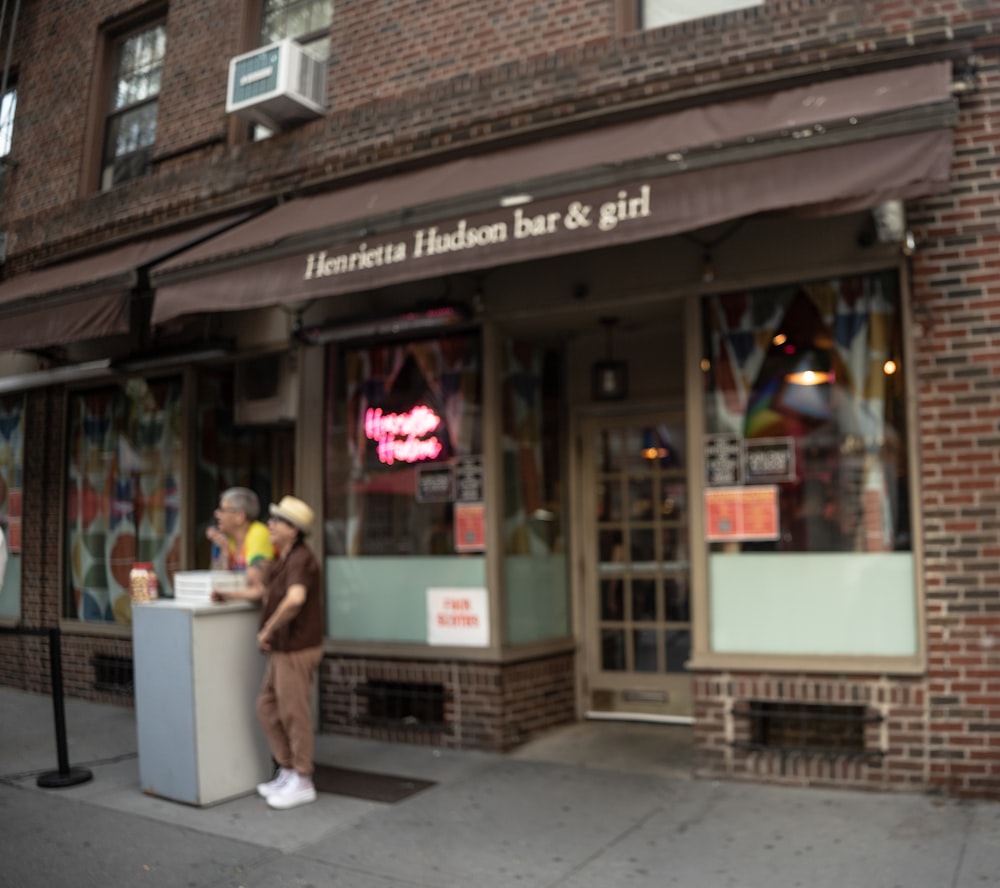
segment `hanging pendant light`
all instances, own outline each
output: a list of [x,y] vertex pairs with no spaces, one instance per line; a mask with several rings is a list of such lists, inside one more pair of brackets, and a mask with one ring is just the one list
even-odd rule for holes
[[618,322],[618,317],[601,317],[600,322],[606,331],[606,358],[594,363],[592,367],[592,398],[598,401],[621,400],[627,397],[628,381],[628,367],[626,362],[613,359],[613,331]]

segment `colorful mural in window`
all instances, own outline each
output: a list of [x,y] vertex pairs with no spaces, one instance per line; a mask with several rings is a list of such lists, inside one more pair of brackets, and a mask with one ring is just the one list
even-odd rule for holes
[[834,551],[877,552],[910,550],[908,478],[898,282],[894,271],[705,297],[703,308],[705,342],[703,360],[709,485],[732,488],[729,503],[743,485],[776,484],[781,526],[773,542],[744,544],[744,548],[764,548],[788,551]]
[[151,381],[132,379],[119,386],[70,395],[66,522],[70,585],[64,615],[85,621],[131,623],[128,574],[134,562],[151,562],[157,574],[161,596],[172,597],[172,578],[181,560],[180,484],[183,448],[182,429],[182,386],[180,378]]
[[24,430],[24,408],[25,400],[23,394],[0,396],[0,535],[4,536],[0,544],[0,617],[18,617],[20,613],[20,578]]

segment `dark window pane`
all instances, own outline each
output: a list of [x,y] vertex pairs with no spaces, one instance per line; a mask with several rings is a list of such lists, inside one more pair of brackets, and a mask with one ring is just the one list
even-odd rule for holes
[[669,630],[665,632],[666,655],[666,666],[667,672],[676,673],[686,671],[685,665],[690,657],[690,632],[686,630]]
[[598,532],[598,550],[600,562],[607,564],[624,562],[625,556],[623,549],[623,537],[621,529],[604,529]]
[[653,673],[658,671],[658,660],[656,646],[656,631],[650,629],[634,630],[633,639],[635,654],[635,662],[634,671],[639,672]]
[[629,515],[632,521],[650,521],[653,517],[655,495],[654,491],[655,486],[652,478],[632,480],[629,485]]
[[601,580],[601,619],[608,621],[620,621],[624,619],[624,594],[623,581],[618,579]]
[[598,487],[598,521],[620,521],[622,516],[621,503],[621,488],[617,479],[611,478],[601,482]]
[[633,529],[631,533],[631,560],[634,562],[647,562],[656,560],[655,541],[654,529],[648,528],[646,529]]
[[633,579],[632,584],[632,620],[639,622],[649,622],[657,619],[656,594],[656,579]]
[[612,630],[606,629],[601,631],[602,657],[602,668],[606,671],[624,671],[626,667],[625,634],[623,630]]
[[665,618],[667,622],[690,622],[689,596],[687,582],[683,578],[668,577],[664,580],[665,602],[666,609]]
[[686,502],[686,486],[684,482],[666,481],[664,485],[660,506],[660,516],[663,520],[682,522],[687,519]]

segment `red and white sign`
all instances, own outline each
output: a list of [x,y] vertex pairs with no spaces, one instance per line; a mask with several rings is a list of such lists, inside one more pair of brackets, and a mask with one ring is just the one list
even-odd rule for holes
[[489,645],[489,617],[487,592],[485,588],[427,588],[428,643],[434,645],[444,645],[485,647]]

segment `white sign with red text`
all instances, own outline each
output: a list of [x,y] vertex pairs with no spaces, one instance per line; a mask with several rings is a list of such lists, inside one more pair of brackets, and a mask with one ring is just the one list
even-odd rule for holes
[[434,645],[445,645],[485,647],[489,645],[489,619],[487,590],[483,588],[439,588],[427,588],[428,643]]

